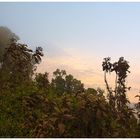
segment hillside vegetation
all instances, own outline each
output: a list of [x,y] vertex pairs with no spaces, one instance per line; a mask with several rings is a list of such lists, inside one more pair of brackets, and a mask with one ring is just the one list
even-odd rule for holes
[[[22,138],[38,138],[42,137],[49,138],[96,138],[115,138],[122,137],[131,138],[140,137],[140,124],[138,118],[140,118],[140,97],[138,94],[139,101],[135,106],[135,110],[128,107],[130,103],[126,96],[127,92],[131,88],[126,86],[126,80],[129,73],[129,63],[121,56],[118,61],[112,63],[110,58],[105,58],[102,63],[102,64],[107,92],[107,99],[104,95],[104,91],[100,88],[97,89],[91,88],[86,89],[81,81],[74,78],[71,74],[67,74],[65,70],[56,69],[53,73],[53,78],[49,81],[47,72],[43,73],[36,73],[37,65],[40,63],[43,56],[43,50],[41,47],[37,47],[35,51],[31,50],[26,44],[19,43],[19,38],[6,27],[0,27],[0,137],[3,138],[11,137]],[[115,89],[111,88],[107,79],[108,73],[115,73],[116,77],[115,81]]]

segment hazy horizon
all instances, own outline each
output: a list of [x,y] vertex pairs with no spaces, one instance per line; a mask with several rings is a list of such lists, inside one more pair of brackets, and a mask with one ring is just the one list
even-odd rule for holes
[[[39,3],[40,2],[20,3],[16,2],[12,3],[6,3],[2,2],[4,3],[0,3],[0,26],[5,26],[12,30],[16,34],[20,37],[20,41],[29,45],[33,50],[37,46],[41,46],[44,50],[45,55],[41,63],[38,68],[38,72],[43,72],[47,71],[51,75],[53,71],[57,68],[61,69],[65,69],[68,73],[73,74],[76,78],[80,80],[84,83],[86,87],[100,87],[105,88],[103,76],[102,65],[103,58],[108,57],[108,56],[112,58],[112,61],[116,61],[122,56],[128,61],[129,61],[131,73],[128,76],[127,85],[132,87],[131,91],[127,94],[131,102],[136,102],[135,95],[139,93],[140,77],[140,57],[139,53],[140,49],[140,3],[99,3],[95,2],[89,3],[77,3],[73,2],[69,3],[62,2],[58,3],[53,2]],[[111,84],[113,84],[111,79]]]

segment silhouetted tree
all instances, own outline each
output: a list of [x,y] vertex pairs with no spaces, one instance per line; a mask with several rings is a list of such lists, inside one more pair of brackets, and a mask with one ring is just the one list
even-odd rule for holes
[[[102,65],[103,66],[103,70],[105,73],[104,77],[108,93],[108,97],[111,110],[115,115],[114,114],[114,119],[116,119],[119,125],[118,127],[120,128],[119,135],[123,136],[122,137],[126,136],[126,134],[130,133],[131,128],[132,130],[131,120],[135,118],[133,113],[133,109],[130,109],[128,105],[130,103],[126,96],[127,89],[128,90],[130,90],[130,87],[126,87],[126,83],[127,73],[130,73],[129,68],[130,67],[127,61],[122,57],[119,58],[118,62],[112,63],[110,62],[110,58],[108,57],[109,58],[104,58],[104,61]],[[106,75],[109,71],[109,73],[114,72],[115,72],[116,76],[115,84],[115,88],[114,90],[110,88],[109,84],[108,84]],[[132,134],[132,131],[131,132]]]
[[80,80],[75,79],[71,74],[67,75],[65,70],[61,70],[57,69],[53,74],[54,74],[54,78],[52,80],[52,85],[55,89],[58,94],[61,95],[65,94],[69,94],[73,95],[72,94],[76,96],[79,92],[80,93],[84,92],[84,84],[82,84]]

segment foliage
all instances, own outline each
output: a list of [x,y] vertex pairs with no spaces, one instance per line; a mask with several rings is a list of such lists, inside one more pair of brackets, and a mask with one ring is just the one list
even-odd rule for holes
[[136,95],[136,96],[138,99],[138,103],[135,104],[135,107],[137,111],[136,114],[138,119],[137,122],[138,124],[136,130],[138,135],[136,136],[139,137],[140,137],[140,132],[139,134],[140,130],[140,95]]
[[[95,138],[128,137],[140,137],[140,126],[134,114],[134,110],[129,108],[129,101],[126,94],[130,88],[126,86],[126,79],[129,72],[129,64],[122,56],[116,63],[111,63],[109,58],[105,58],[103,64],[104,77],[108,94],[107,99],[104,95],[105,91],[100,88],[95,89],[91,88],[86,89],[81,81],[74,78],[71,74],[67,74],[65,70],[56,69],[53,73],[53,78],[49,80],[47,72],[43,73],[36,73],[37,64],[39,64],[43,55],[43,51],[41,47],[37,47],[35,51],[32,50],[25,44],[18,43],[14,36],[16,36],[8,29],[4,29],[6,39],[4,42],[10,44],[5,46],[3,42],[0,45],[0,50],[2,50],[0,61],[0,109],[0,137],[31,137],[38,138],[42,137],[51,138],[61,137],[68,138]],[[108,83],[107,76],[108,71],[110,73],[115,72],[116,76],[115,87],[113,90]],[[136,106],[138,117],[139,115],[139,101]],[[10,34],[10,40],[8,40],[9,36]],[[0,42],[2,39],[0,35]],[[1,34],[1,27],[0,32]]]
[[61,70],[57,69],[54,73],[53,71],[54,78],[52,80],[52,84],[51,84],[53,89],[55,89],[56,94],[60,95],[69,94],[75,94],[75,96],[80,93],[84,92],[84,85],[85,84],[81,83],[81,81],[74,78],[71,74],[67,75],[65,70]]
[[35,69],[36,68],[35,64],[40,62],[41,60],[41,56],[43,56],[42,51],[43,50],[39,47],[37,47],[35,52],[31,51],[33,50],[28,49],[28,46],[24,44],[17,43],[17,41],[13,39],[12,38],[10,46],[7,48],[6,49],[5,54],[4,52],[3,58],[1,62],[0,75],[0,87],[1,89],[9,87],[17,87],[17,85],[22,84],[28,84],[32,81],[32,77]]
[[[113,117],[114,120],[116,120],[119,126],[118,126],[120,131],[118,131],[119,135],[123,137],[129,137],[129,135],[133,135],[133,133],[134,133],[132,128],[135,127],[131,122],[133,120],[135,120],[134,114],[134,110],[130,108],[128,106],[130,102],[129,101],[126,96],[127,89],[128,90],[130,90],[130,87],[126,87],[125,82],[127,77],[127,73],[130,73],[129,68],[130,67],[127,61],[122,57],[120,57],[118,61],[118,62],[111,63],[110,60],[112,59],[108,58],[105,58],[103,64],[102,63],[104,74],[105,74],[104,77],[106,85],[108,92],[108,98],[111,110],[115,115]],[[106,73],[109,73],[107,72],[112,73],[110,72],[115,72],[116,76],[115,83],[115,88],[113,91],[110,87],[107,81]]]

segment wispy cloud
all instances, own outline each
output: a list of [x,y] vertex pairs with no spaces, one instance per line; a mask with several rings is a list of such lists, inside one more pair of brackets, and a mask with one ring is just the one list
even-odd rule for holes
[[50,73],[50,76],[52,76],[52,72],[58,68],[60,69],[64,69],[68,72],[67,73],[73,74],[76,78],[81,80],[84,84],[85,82],[85,86],[87,86],[87,85],[91,87],[93,85],[101,85],[99,84],[103,82],[103,74],[101,70],[96,61],[95,62],[91,62],[88,60],[90,60],[87,56],[83,56],[77,53],[77,55],[71,54],[73,53],[69,51],[65,51],[61,49],[59,49],[58,53],[55,55],[47,55],[42,59],[42,63],[40,64],[38,68],[38,72],[44,72],[46,71]]
[[[51,79],[53,75],[52,74],[57,68],[66,70],[68,74],[71,74],[78,79],[82,81],[85,85],[85,87],[91,87],[95,88],[100,87],[104,89],[105,89],[104,77],[102,69],[101,62],[99,62],[99,60],[86,56],[81,55],[77,53],[76,57],[71,51],[71,53],[58,48],[55,48],[56,53],[57,54],[51,55],[45,55],[43,58],[41,63],[38,67],[37,71],[43,73],[47,71],[48,73],[49,71],[50,79]],[[129,91],[127,95],[131,102],[135,102],[138,100],[134,97],[138,94],[139,88],[139,79],[135,73],[133,73],[133,77],[131,73],[130,75],[127,83],[128,86],[132,86],[131,90]],[[114,74],[108,76],[109,83],[113,88],[115,84],[114,81]],[[96,60],[94,61],[88,61],[90,60]],[[54,48],[52,48],[52,52],[54,49]],[[58,53],[57,50],[57,49],[59,49]],[[135,77],[135,82],[134,80]]]

